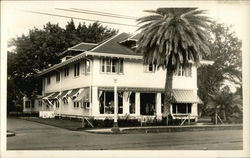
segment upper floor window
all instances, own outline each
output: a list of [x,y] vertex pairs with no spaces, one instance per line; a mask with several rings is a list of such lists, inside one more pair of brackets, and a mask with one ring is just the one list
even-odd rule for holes
[[51,82],[51,78],[50,74],[47,78],[47,84],[50,84]]
[[144,72],[155,72],[155,66],[152,64],[147,64],[149,65],[144,65]]
[[79,76],[80,68],[80,63],[76,63],[74,66],[74,76],[76,76],[74,77]]
[[83,73],[90,73],[91,72],[91,68],[90,61],[88,60],[84,60],[83,65]]
[[59,82],[60,80],[60,72],[57,72],[56,75],[56,82]]
[[69,76],[69,67],[66,67],[64,70],[64,75],[65,77]]
[[191,77],[192,73],[192,66],[190,63],[189,65],[183,68],[183,66],[180,66],[178,70],[175,72],[175,76],[180,76]]
[[108,57],[106,58],[102,57],[100,60],[101,66],[101,72],[114,73],[123,73],[124,69],[124,64],[123,59],[116,58],[112,58]]

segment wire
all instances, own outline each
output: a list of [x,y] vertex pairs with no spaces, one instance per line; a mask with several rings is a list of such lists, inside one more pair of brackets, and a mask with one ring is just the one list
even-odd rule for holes
[[93,11],[84,9],[70,8],[73,10],[84,11],[98,14],[102,14],[108,16],[114,16],[118,18],[133,19],[134,20],[138,19],[138,17],[128,16],[126,15],[116,14],[105,12]]
[[96,20],[88,19],[84,18],[80,18],[71,16],[67,16],[55,14],[41,12],[33,11],[25,10],[23,10],[21,11],[27,12],[43,15],[56,16],[58,17],[69,18],[81,20],[96,22],[97,21],[101,23],[112,24],[116,25],[120,25],[133,27],[137,27],[139,26],[128,24],[119,23],[113,22],[104,21]]
[[112,15],[100,13],[93,11],[88,12],[90,11],[81,11],[69,9],[56,8],[54,9],[59,10],[71,12],[81,13],[88,14],[97,15],[109,17],[120,18],[125,19],[136,20],[136,18],[133,18],[124,16]]

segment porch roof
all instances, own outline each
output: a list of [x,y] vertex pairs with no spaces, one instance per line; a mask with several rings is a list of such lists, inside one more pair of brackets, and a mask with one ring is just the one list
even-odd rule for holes
[[[127,91],[142,92],[164,92],[164,89],[160,88],[155,88],[139,87],[117,87],[117,90],[120,91]],[[109,91],[113,91],[114,89],[114,87],[99,87],[99,90]]]

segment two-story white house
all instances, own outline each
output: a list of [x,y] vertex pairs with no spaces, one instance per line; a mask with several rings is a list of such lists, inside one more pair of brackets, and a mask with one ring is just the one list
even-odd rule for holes
[[[108,117],[113,117],[114,113],[114,79],[117,79],[118,95],[118,116],[124,116],[129,115],[138,118],[142,116],[156,116],[160,119],[164,113],[163,101],[166,72],[162,69],[156,70],[153,65],[143,65],[142,55],[137,54],[133,51],[138,35],[133,36],[126,33],[122,33],[100,43],[81,43],[72,47],[60,54],[61,59],[61,63],[55,65],[47,69],[40,72],[37,76],[42,78],[42,97],[39,97],[35,108],[39,111],[53,111],[55,115],[67,117],[86,117],[90,116],[98,119],[102,119]],[[198,104],[202,102],[197,95],[197,67],[190,62],[190,67],[186,69],[180,68],[173,78],[173,98],[174,102],[171,107],[171,115],[176,118],[190,114],[191,118],[197,120],[198,112]],[[24,111],[29,111],[33,109],[27,107],[27,97],[24,103]]]

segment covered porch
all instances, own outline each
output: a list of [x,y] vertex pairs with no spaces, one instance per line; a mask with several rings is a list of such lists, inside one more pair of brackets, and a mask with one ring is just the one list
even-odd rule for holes
[[[145,88],[123,87],[118,87],[117,91],[118,93],[118,116],[123,117],[128,116],[134,118],[153,118],[162,119],[162,116],[164,116],[165,109],[163,105],[164,95],[163,96],[164,89],[156,88]],[[198,103],[201,103],[201,101],[194,90],[173,90],[174,92],[173,96],[174,104],[170,108],[172,117],[175,119],[183,119],[186,117],[192,117],[191,119],[197,120],[198,112]],[[112,118],[114,113],[114,91],[113,87],[92,87],[92,104],[91,102],[92,115],[97,119]]]

